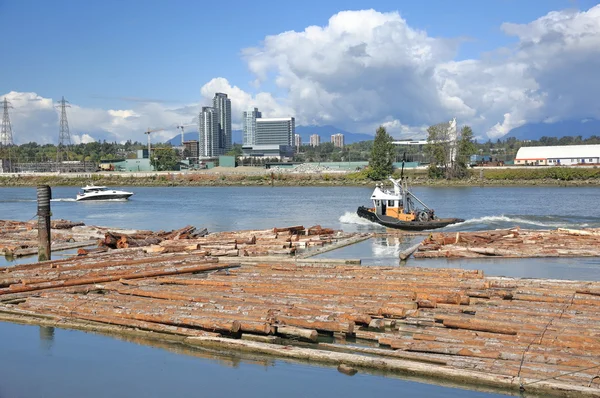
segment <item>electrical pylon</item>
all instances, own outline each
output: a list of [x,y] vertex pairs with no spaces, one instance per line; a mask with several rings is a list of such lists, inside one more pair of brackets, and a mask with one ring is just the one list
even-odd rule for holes
[[3,103],[3,113],[2,124],[0,132],[0,146],[8,147],[14,145],[13,139],[12,130],[8,109],[11,108],[10,103],[5,97]]
[[61,110],[60,121],[59,138],[59,142],[57,148],[57,163],[58,171],[60,171],[60,166],[63,159],[63,149],[66,149],[66,160],[68,160],[68,151],[71,145],[71,141],[68,123],[66,111],[66,108],[70,106],[63,96],[59,104]]

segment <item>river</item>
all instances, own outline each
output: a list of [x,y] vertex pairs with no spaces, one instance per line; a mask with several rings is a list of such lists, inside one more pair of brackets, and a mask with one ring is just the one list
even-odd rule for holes
[[[103,397],[136,396],[152,397],[194,395],[217,396],[248,395],[304,397],[325,396],[362,397],[388,393],[427,397],[488,397],[494,394],[449,388],[375,374],[359,374],[350,378],[331,368],[274,360],[239,358],[228,355],[185,350],[175,346],[155,347],[82,332],[0,323],[0,397],[69,396]],[[214,231],[268,228],[301,224],[308,227],[317,224],[347,231],[384,232],[385,228],[356,217],[355,212],[358,205],[368,205],[372,189],[363,187],[198,187],[122,188],[136,192],[129,202],[74,202],[77,187],[53,187],[52,218],[61,218],[93,225],[140,229],[167,230],[193,225]],[[461,217],[466,222],[443,229],[447,231],[489,229],[511,227],[550,229],[560,227],[600,227],[599,187],[462,187],[446,188],[416,187],[414,193],[443,217]],[[461,260],[412,260],[406,265],[482,269],[489,275],[600,280],[600,261],[595,259]],[[337,251],[326,253],[320,257],[362,258],[365,265],[398,264],[398,252],[413,242],[392,237],[374,239]],[[30,220],[36,217],[36,188],[0,188],[0,219]],[[0,257],[0,265],[12,264]],[[31,262],[31,259],[21,259],[17,262]]]

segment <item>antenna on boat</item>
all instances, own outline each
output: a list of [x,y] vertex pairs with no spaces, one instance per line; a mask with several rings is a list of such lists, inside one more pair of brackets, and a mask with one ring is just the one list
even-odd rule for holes
[[404,152],[403,155],[401,170],[401,182],[403,179],[403,173],[406,157],[406,152]]

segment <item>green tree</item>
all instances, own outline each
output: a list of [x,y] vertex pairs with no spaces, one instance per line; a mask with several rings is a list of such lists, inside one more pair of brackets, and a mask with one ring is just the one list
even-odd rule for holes
[[396,151],[392,142],[392,138],[383,126],[380,126],[377,130],[373,141],[373,145],[369,162],[369,170],[368,175],[371,180],[382,180],[393,174],[393,163]]
[[468,176],[468,166],[470,162],[470,156],[476,153],[477,149],[475,144],[473,141],[473,130],[468,126],[463,126],[460,132],[460,137],[457,143],[456,151],[456,162],[452,166],[453,168],[451,178],[464,178]]
[[166,148],[156,148],[152,153],[152,164],[157,171],[175,170],[176,167],[179,160],[176,151],[172,148],[164,147]]
[[428,128],[428,134],[427,143],[424,148],[425,152],[429,158],[429,164],[428,173],[430,178],[440,178],[444,176],[448,167],[449,150],[448,139],[448,123],[439,123]]

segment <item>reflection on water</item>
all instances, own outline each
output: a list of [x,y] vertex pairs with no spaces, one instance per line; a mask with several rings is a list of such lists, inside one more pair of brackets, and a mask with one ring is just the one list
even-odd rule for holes
[[43,350],[50,351],[53,345],[54,339],[54,331],[55,333],[54,327],[40,326],[39,328],[40,346]]
[[[559,258],[475,258],[468,258],[448,259],[444,258],[416,259],[412,257],[402,263],[402,266],[410,266],[436,268],[454,268],[478,270],[483,270],[486,276],[499,276],[533,278],[566,279],[600,281],[600,258],[592,257],[571,258],[567,257]],[[399,237],[395,236],[383,237],[380,236],[349,246],[315,256],[315,258],[326,258],[361,259],[363,265],[400,265],[399,253],[424,239],[424,236]]]
[[39,347],[35,342],[42,337],[37,327],[0,323],[0,354],[5,360],[0,360],[0,397],[84,397],[89,398],[112,397],[173,397],[194,396],[205,397],[258,396],[299,398],[304,397],[369,397],[374,396],[457,397],[478,398],[501,396],[494,394],[440,386],[361,372],[352,378],[340,373],[333,367],[320,367],[305,363],[288,362],[257,356],[227,354],[223,352],[189,348],[181,345],[148,341],[140,338],[113,338],[85,332],[58,329],[53,333],[45,329],[44,336],[54,335],[51,347]]

